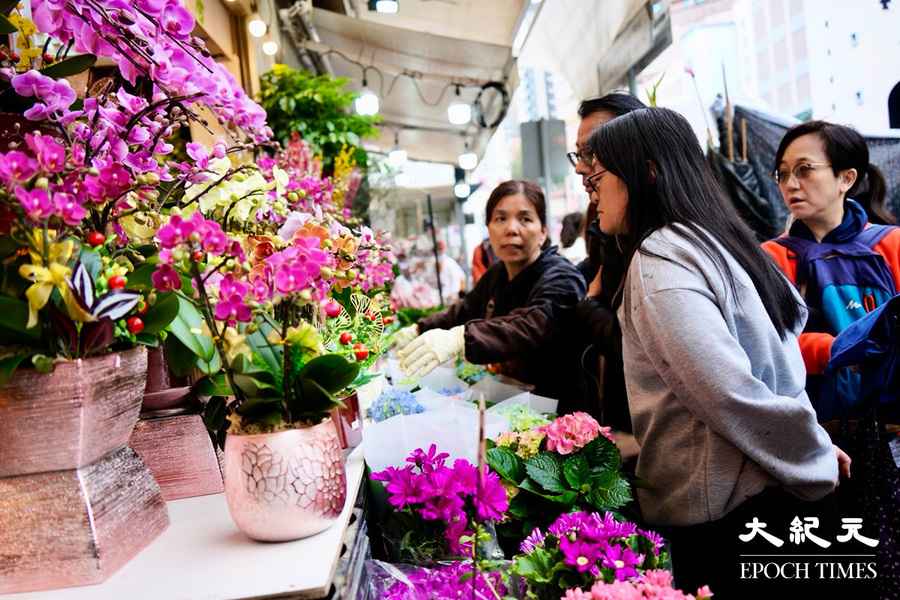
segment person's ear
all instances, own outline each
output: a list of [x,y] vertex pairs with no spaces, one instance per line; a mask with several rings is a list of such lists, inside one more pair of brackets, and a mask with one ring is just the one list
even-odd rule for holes
[[851,189],[852,189],[856,182],[858,177],[858,171],[854,168],[844,170],[839,173],[839,190],[845,194]]

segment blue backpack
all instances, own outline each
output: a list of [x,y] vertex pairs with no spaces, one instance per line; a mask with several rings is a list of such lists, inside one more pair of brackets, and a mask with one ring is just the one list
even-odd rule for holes
[[[870,225],[848,242],[834,243],[820,243],[797,237],[782,237],[774,240],[797,255],[797,286],[804,291],[804,297],[810,309],[811,330],[829,333],[836,336],[847,327],[885,303],[897,293],[892,274],[883,256],[872,249],[895,227],[881,225]],[[811,376],[807,389],[820,421],[852,416],[861,401],[859,374],[846,368],[837,370],[823,377]]]

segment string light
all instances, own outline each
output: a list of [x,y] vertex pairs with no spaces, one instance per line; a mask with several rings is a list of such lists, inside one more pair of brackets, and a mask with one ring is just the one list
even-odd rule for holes
[[356,99],[354,104],[357,113],[364,116],[371,116],[379,113],[380,103],[378,96],[368,88],[367,80],[363,77],[363,89],[360,95]]
[[467,141],[465,144],[465,151],[458,156],[458,163],[459,167],[465,170],[472,170],[478,165],[478,155],[474,152],[470,151],[468,143]]
[[250,35],[257,38],[265,36],[268,28],[265,22],[263,21],[258,13],[254,13],[250,18],[247,25]]
[[460,86],[456,85],[456,94],[457,99],[450,104],[447,109],[448,119],[451,124],[458,125],[464,125],[470,122],[472,113],[471,105],[462,102],[460,98]]
[[269,56],[274,56],[278,52],[279,46],[277,42],[271,39],[266,41],[262,44],[262,52]]

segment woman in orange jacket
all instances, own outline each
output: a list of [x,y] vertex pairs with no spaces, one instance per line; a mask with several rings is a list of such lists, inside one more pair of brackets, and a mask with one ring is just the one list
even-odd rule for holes
[[840,393],[835,386],[843,385],[833,379],[827,382],[822,376],[829,361],[834,337],[844,328],[900,291],[900,228],[876,223],[894,222],[893,216],[885,209],[885,184],[880,171],[869,162],[869,152],[863,137],[852,128],[821,121],[811,121],[790,129],[783,138],[776,153],[775,178],[794,221],[786,235],[764,243],[763,247],[801,292],[810,309],[810,317],[799,341],[809,378],[808,391],[821,421],[838,416],[833,406],[823,406],[823,394],[839,395],[853,389],[852,385]]

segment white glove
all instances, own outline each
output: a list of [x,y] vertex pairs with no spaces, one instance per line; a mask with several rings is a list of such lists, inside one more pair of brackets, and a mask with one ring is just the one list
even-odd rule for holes
[[449,330],[439,329],[430,330],[417,337],[398,353],[403,371],[410,377],[421,377],[427,374],[440,364],[450,359],[463,354],[465,346],[465,325],[460,325]]
[[417,324],[414,324],[398,330],[394,335],[393,340],[394,349],[398,352],[404,348],[419,335]]

